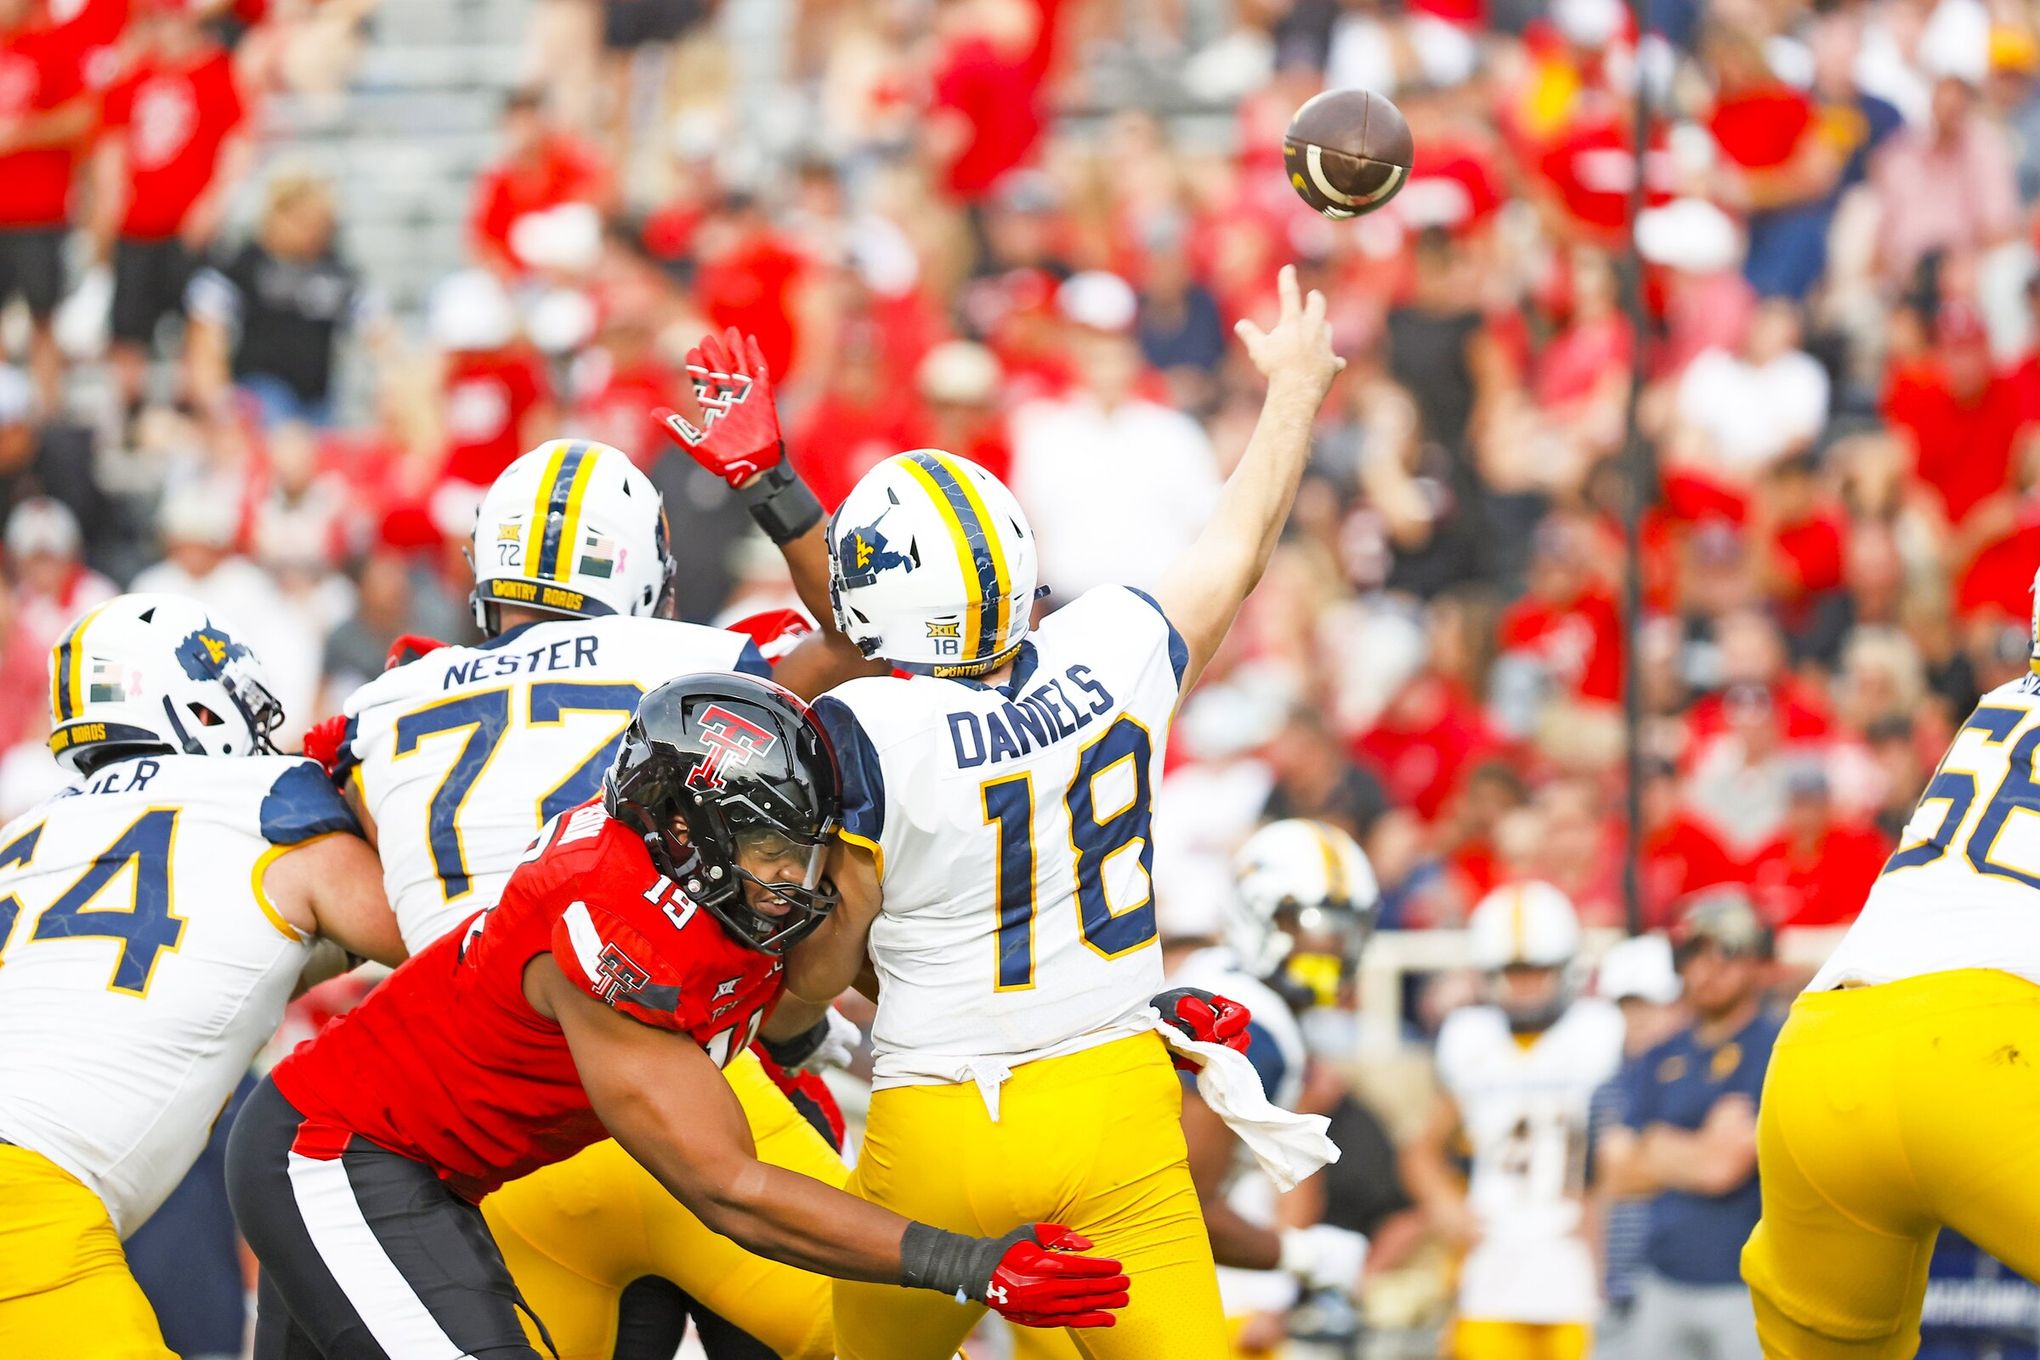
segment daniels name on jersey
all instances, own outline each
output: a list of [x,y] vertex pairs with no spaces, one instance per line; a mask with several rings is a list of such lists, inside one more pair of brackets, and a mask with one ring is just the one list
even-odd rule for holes
[[813,710],[832,738],[844,779],[844,835],[874,852],[883,890],[883,912],[871,931],[871,954],[884,986],[873,1031],[876,1086],[966,1080],[969,1072],[1070,1052],[1145,1030],[1147,1001],[1162,986],[1150,869],[1152,796],[1188,652],[1151,598],[1122,587],[1100,587],[1050,615],[1021,648],[1008,680],[996,687],[968,680],[884,677],[851,680],[817,701]]
[[555,821],[511,877],[497,905],[412,958],[361,1004],[278,1065],[273,1077],[284,1096],[312,1121],[351,1131],[433,1167],[456,1192],[477,1201],[499,1185],[563,1158],[606,1136],[588,1101],[562,1030],[531,1007],[522,988],[527,964],[547,952],[574,986],[643,1024],[687,1034],[721,1066],[747,1047],[782,986],[782,962],[741,944],[656,870],[642,840],[592,801]]
[[39,1152],[97,1192],[123,1236],[141,1225],[183,1177],[255,1053],[274,1031],[313,946],[262,895],[263,872],[285,849],[359,826],[316,764],[299,758],[162,755],[115,761],[0,830],[0,1102],[0,1137]]
[[473,647],[443,647],[372,680],[348,699],[340,773],[356,778],[363,805],[376,825],[387,890],[407,947],[415,954],[497,897],[517,854],[545,822],[594,795],[639,700],[646,691],[682,673],[731,670],[770,675],[754,643],[739,633],[650,618],[609,616],[522,624]]

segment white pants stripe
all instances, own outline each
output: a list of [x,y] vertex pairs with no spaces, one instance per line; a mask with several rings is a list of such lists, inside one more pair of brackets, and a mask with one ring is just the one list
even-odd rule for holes
[[380,1346],[395,1360],[464,1360],[466,1353],[451,1340],[389,1257],[360,1210],[342,1160],[318,1160],[290,1152],[287,1170],[300,1217],[325,1266]]

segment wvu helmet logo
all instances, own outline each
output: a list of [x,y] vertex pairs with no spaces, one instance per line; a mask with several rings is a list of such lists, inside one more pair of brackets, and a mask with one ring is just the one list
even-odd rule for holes
[[897,568],[910,572],[919,565],[917,555],[894,550],[878,527],[890,507],[872,524],[850,530],[837,544],[837,564],[842,583],[852,588],[870,585],[884,572]]
[[248,649],[223,632],[200,630],[188,635],[177,647],[175,654],[185,674],[192,680],[216,679],[221,675],[228,661],[249,655]]
[[724,772],[729,766],[747,766],[754,757],[766,755],[776,746],[778,739],[774,733],[719,705],[712,705],[703,711],[697,723],[700,740],[709,750],[689,774],[686,781],[688,787],[721,791],[725,787]]

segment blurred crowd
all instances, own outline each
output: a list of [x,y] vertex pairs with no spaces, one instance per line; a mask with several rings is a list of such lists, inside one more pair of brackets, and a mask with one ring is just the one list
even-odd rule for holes
[[[348,246],[348,204],[263,129],[272,100],[344,96],[352,54],[375,34],[374,0],[0,0],[0,639],[0,818],[59,782],[43,746],[46,648],[70,617],[122,586],[194,593],[256,639],[297,732],[335,708],[401,633],[467,634],[465,546],[481,488],[524,447],[567,431],[628,449],[668,497],[684,615],[702,620],[787,595],[779,562],[649,416],[676,393],[684,350],[712,327],[757,335],[782,395],[793,459],[828,506],[887,453],[938,444],[1008,477],[1042,538],[1044,581],[1064,600],[1104,580],[1146,585],[1196,530],[1253,427],[1260,385],[1228,333],[1237,318],[1269,319],[1279,264],[1328,294],[1345,356],[1290,534],[1172,741],[1156,875],[1165,930],[1207,932],[1231,848],[1266,817],[1322,817],[1359,837],[1383,881],[1385,929],[1454,925],[1494,886],[1536,877],[1563,889],[1591,927],[1625,920],[1622,691],[1632,676],[1643,707],[1640,888],[1645,926],[1664,928],[1701,889],[1743,883],[1770,927],[1844,924],[1890,851],[1948,736],[1980,692],[2024,671],[2040,536],[2040,15],[2013,0],[1649,0],[1643,29],[1619,0],[789,0],[769,100],[744,91],[731,0],[532,0],[527,76],[502,98],[496,159],[470,186],[466,250],[418,309],[394,309]],[[1344,85],[1390,94],[1414,128],[1417,165],[1387,210],[1344,224],[1312,215],[1283,180],[1281,128],[1310,94]],[[1623,645],[1625,437],[1632,409],[1641,434],[1641,645]]]

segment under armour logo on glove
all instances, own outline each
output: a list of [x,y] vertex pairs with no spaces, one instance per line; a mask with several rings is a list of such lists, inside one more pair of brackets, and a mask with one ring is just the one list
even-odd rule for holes
[[1008,1300],[1007,1291],[1003,1285],[994,1284],[987,1287],[987,1302],[996,1308],[1005,1305]]
[[983,1290],[984,1301],[1010,1323],[1031,1327],[1103,1328],[1115,1324],[1114,1313],[1128,1303],[1130,1282],[1117,1260],[1087,1255],[1093,1243],[1058,1223],[1037,1223],[1013,1230],[1002,1240],[1007,1244]]
[[784,453],[768,367],[757,340],[731,328],[721,338],[710,334],[686,354],[686,367],[700,412],[698,419],[664,408],[655,413],[665,427],[701,466],[719,475],[734,489],[784,460]]

